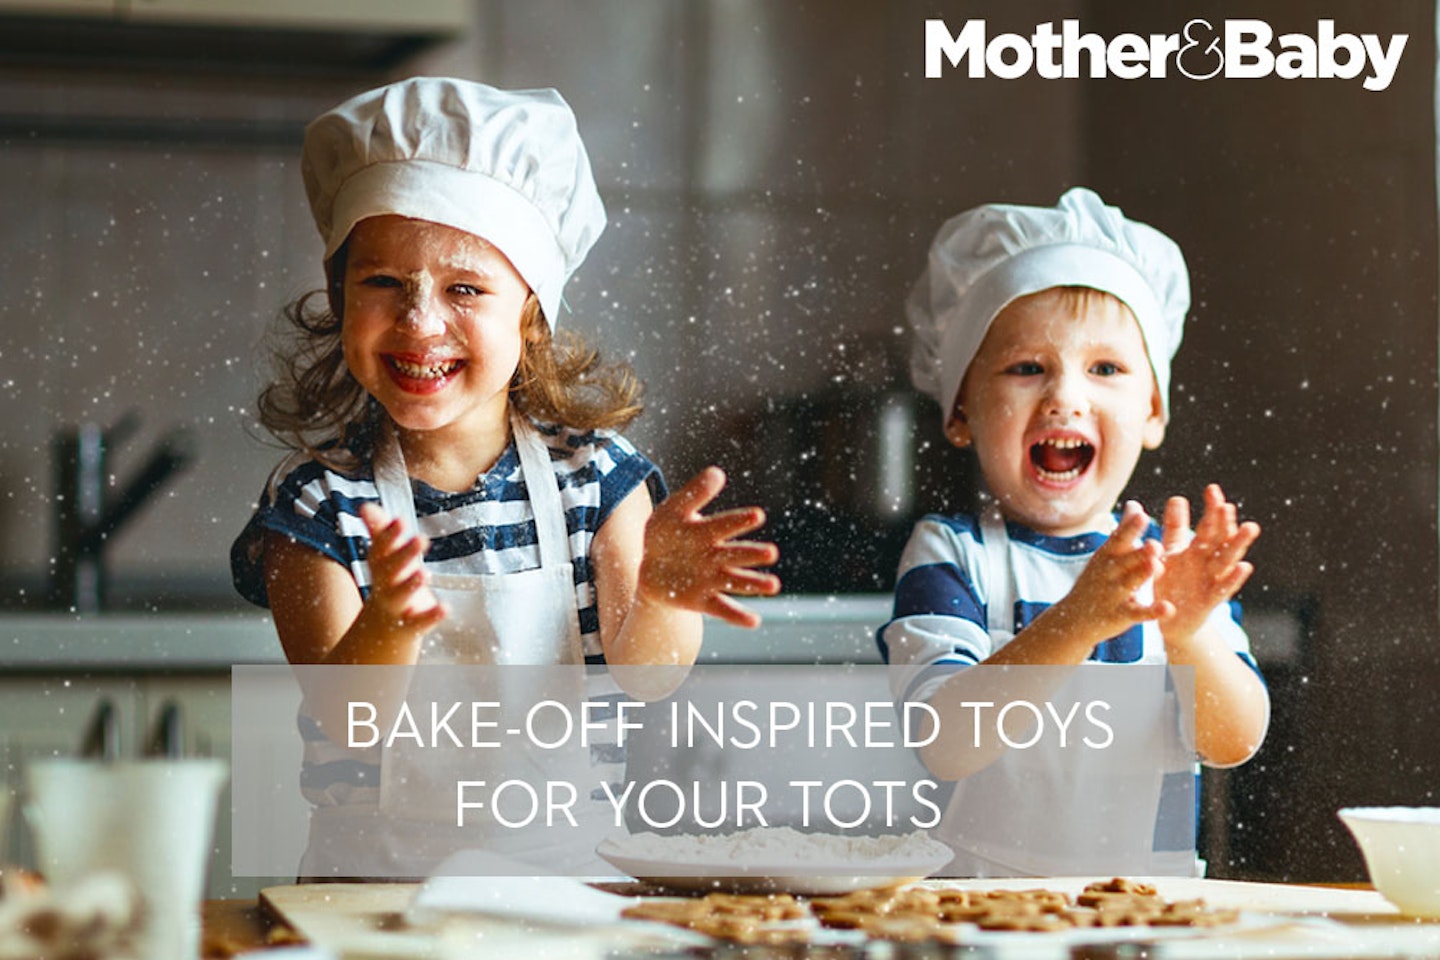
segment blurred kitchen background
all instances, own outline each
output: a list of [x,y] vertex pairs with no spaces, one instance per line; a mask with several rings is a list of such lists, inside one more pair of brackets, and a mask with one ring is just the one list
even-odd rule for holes
[[[678,482],[711,461],[730,471],[729,504],[758,500],[770,509],[791,592],[876,594],[889,589],[904,535],[917,515],[973,501],[974,464],[943,442],[936,410],[908,387],[903,300],[943,219],[982,201],[1052,203],[1068,185],[1084,184],[1180,241],[1191,266],[1195,303],[1174,371],[1174,420],[1163,449],[1143,459],[1132,490],[1151,510],[1216,480],[1265,528],[1246,595],[1275,699],[1270,739],[1250,766],[1207,778],[1206,850],[1216,877],[1347,881],[1364,877],[1359,855],[1333,813],[1342,804],[1435,804],[1440,787],[1440,659],[1437,655],[1437,302],[1434,4],[1340,0],[1325,7],[1340,31],[1409,35],[1393,86],[1369,93],[1357,81],[1019,80],[924,79],[923,20],[986,18],[991,36],[1069,17],[1102,36],[1178,32],[1191,17],[1265,19],[1277,32],[1316,32],[1314,5],[1293,0],[1158,5],[1140,0],[777,2],[773,0],[315,0],[0,0],[0,603],[16,615],[45,607],[50,566],[68,562],[55,527],[90,497],[90,532],[107,527],[108,607],[174,613],[243,607],[230,590],[226,553],[278,456],[251,420],[266,361],[264,334],[283,304],[320,283],[319,249],[301,188],[297,150],[305,121],[353,93],[401,75],[447,73],[512,87],[557,86],[576,110],[612,224],[569,288],[566,323],[633,363],[648,385],[649,410],[629,434]],[[60,461],[106,452],[88,490]],[[136,509],[98,517],[129,490]]]

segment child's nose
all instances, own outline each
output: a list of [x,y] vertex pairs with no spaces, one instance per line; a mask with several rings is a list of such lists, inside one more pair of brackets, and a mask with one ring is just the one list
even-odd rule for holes
[[413,295],[407,299],[400,320],[400,325],[413,335],[429,337],[444,334],[446,327],[445,319],[441,307],[433,298],[420,295]]
[[1084,378],[1064,372],[1050,378],[1045,398],[1046,411],[1048,415],[1066,417],[1083,415],[1088,409],[1088,401],[1084,388]]

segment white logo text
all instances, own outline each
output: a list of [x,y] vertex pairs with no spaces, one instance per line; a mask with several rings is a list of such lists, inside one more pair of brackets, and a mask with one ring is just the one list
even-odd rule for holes
[[1288,33],[1277,36],[1267,22],[1253,19],[1224,20],[1218,29],[1205,19],[1194,18],[1177,33],[1141,35],[1127,32],[1108,39],[1081,31],[1079,20],[1062,20],[1058,32],[1052,22],[1037,24],[1031,36],[1003,32],[987,38],[985,19],[967,21],[958,34],[952,35],[944,20],[926,20],[925,44],[926,78],[941,78],[947,65],[955,70],[964,65],[970,78],[1016,79],[1033,71],[1044,79],[1104,78],[1110,75],[1121,79],[1164,78],[1172,65],[1176,72],[1191,79],[1278,77],[1284,79],[1354,79],[1365,75],[1361,85],[1369,91],[1384,91],[1394,78],[1408,35],[1394,34],[1385,42],[1376,34],[1337,33],[1334,20],[1318,19],[1315,34]]

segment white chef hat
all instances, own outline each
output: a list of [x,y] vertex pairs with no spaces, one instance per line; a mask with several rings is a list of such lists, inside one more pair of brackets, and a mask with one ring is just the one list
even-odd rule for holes
[[389,213],[444,224],[484,238],[504,253],[538,298],[548,323],[554,328],[563,286],[605,227],[606,217],[572,111],[555,90],[507,91],[459,79],[420,76],[362,93],[316,118],[305,130],[302,173],[313,215],[329,260],[360,220]]
[[959,214],[942,225],[930,248],[927,266],[907,299],[906,312],[916,335],[911,354],[911,376],[916,388],[938,399],[948,421],[965,374],[994,318],[1013,300],[1057,286],[1083,286],[1110,293],[1128,306],[1138,321],[1168,420],[1170,363],[1180,343],[1190,299],[1188,273],[1179,247],[1159,230],[1126,218],[1117,207],[1107,206],[1095,192],[1078,186],[1067,191],[1053,208],[990,203]]

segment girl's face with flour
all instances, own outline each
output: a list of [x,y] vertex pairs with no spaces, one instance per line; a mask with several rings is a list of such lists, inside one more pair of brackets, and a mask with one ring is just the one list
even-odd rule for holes
[[343,341],[346,364],[359,383],[382,404],[400,431],[428,433],[436,438],[493,428],[506,422],[509,388],[524,346],[520,317],[530,289],[503,253],[489,242],[461,230],[427,221],[389,215],[363,219],[349,234],[343,288]]

